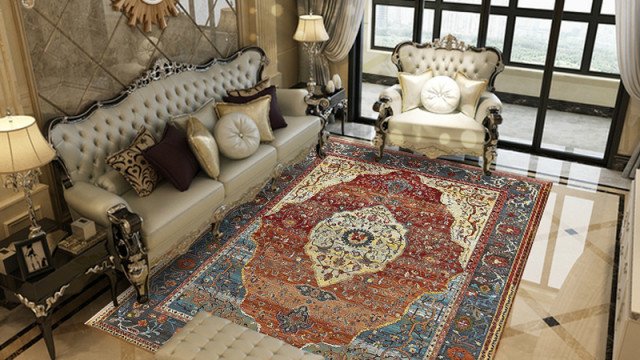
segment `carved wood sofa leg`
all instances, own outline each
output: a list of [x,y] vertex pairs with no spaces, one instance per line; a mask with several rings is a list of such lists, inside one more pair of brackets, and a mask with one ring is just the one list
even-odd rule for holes
[[140,216],[134,213],[130,212],[124,204],[118,204],[107,211],[108,217],[111,223],[113,247],[117,254],[121,269],[129,282],[133,285],[137,295],[137,301],[140,303],[147,303],[149,294],[149,275],[150,271],[147,251],[142,241],[141,227],[143,220]]
[[212,232],[214,240],[220,240],[223,234],[220,230],[221,225],[223,220],[226,215],[228,210],[226,205],[221,205],[223,206],[218,207],[214,213],[212,217]]

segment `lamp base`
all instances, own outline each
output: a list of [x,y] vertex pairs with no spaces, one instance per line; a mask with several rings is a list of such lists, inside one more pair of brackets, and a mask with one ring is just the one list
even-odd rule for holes
[[42,234],[43,232],[40,226],[38,225],[35,211],[32,200],[31,193],[36,185],[39,183],[39,177],[42,172],[38,169],[33,169],[28,171],[9,174],[4,175],[3,183],[5,188],[14,190],[16,192],[21,190],[24,192],[30,221],[30,225],[29,238],[33,238]]

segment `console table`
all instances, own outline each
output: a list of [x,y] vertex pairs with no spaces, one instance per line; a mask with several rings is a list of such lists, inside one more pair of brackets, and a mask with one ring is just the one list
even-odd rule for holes
[[[52,255],[54,270],[50,272],[28,280],[23,280],[18,270],[5,274],[0,273],[0,288],[14,294],[22,304],[32,311],[41,330],[51,359],[55,359],[55,349],[52,334],[51,315],[55,307],[64,296],[73,289],[74,282],[82,278],[95,274],[104,274],[108,276],[111,286],[112,302],[117,306],[115,259],[108,251],[107,233],[106,229],[96,226],[98,232],[95,236],[103,238],[94,245],[78,255],[68,253],[61,249],[56,249]],[[26,239],[28,235],[28,229],[25,229],[0,242],[0,247],[6,247],[12,242],[17,240]]]
[[640,341],[640,170],[638,170],[630,192],[627,198],[620,237],[620,250],[616,302],[614,333],[614,340],[613,359],[620,360],[634,360],[640,357],[639,345]]

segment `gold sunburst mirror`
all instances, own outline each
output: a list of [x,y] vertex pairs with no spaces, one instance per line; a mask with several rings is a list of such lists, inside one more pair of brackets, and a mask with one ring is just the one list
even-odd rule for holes
[[167,27],[167,23],[166,19],[169,15],[178,16],[178,10],[176,6],[176,0],[112,0],[114,9],[118,11],[123,11],[129,19],[129,25],[134,27],[138,23],[143,24],[143,28],[145,32],[149,32],[153,24],[157,24],[161,30]]

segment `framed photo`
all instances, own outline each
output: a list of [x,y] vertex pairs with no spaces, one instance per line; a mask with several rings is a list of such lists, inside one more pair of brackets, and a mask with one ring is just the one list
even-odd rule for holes
[[42,233],[36,237],[22,241],[14,243],[17,258],[23,280],[26,280],[43,273],[48,272],[54,269],[52,261],[52,257],[47,242],[46,234]]

